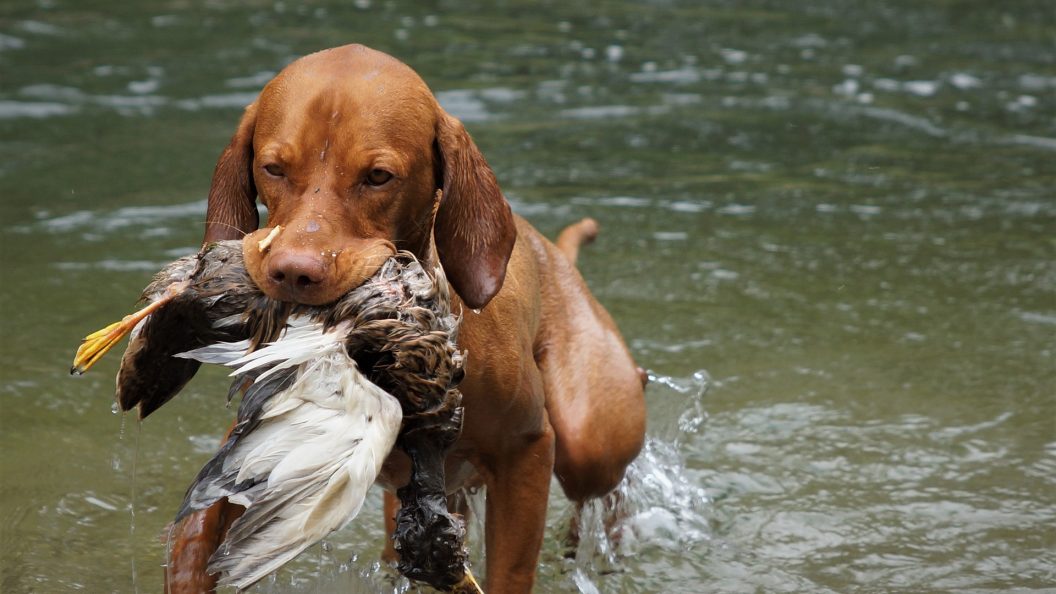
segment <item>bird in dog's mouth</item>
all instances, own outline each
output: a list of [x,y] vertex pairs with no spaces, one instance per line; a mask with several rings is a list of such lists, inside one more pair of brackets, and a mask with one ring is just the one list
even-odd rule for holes
[[179,259],[160,271],[143,293],[146,307],[83,339],[70,373],[83,374],[125,335],[131,336],[118,372],[116,400],[123,411],[138,407],[142,419],[176,395],[204,362],[229,366],[234,380],[227,398],[243,393],[235,426],[226,442],[191,483],[176,519],[225,499],[246,508],[209,561],[209,573],[220,573],[220,583],[246,589],[355,517],[390,451],[397,446],[412,458],[411,482],[397,492],[402,502],[394,536],[401,574],[449,592],[481,592],[467,565],[463,519],[448,512],[444,489],[444,458],[462,430],[461,395],[456,386],[462,378],[463,355],[456,347],[459,318],[450,312],[450,291],[441,269],[426,271],[412,255],[402,252],[388,259],[372,278],[328,306],[307,306],[277,301],[263,294],[247,274],[239,240],[209,243],[199,254]]

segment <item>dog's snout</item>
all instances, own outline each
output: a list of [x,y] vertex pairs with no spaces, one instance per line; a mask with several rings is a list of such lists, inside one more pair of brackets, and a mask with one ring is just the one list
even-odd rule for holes
[[268,268],[268,277],[282,291],[287,295],[289,300],[298,301],[300,296],[316,288],[326,280],[328,272],[327,264],[319,255],[296,251],[283,251],[271,257]]

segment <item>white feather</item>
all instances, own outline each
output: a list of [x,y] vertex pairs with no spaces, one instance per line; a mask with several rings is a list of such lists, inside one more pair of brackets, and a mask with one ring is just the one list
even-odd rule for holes
[[233,361],[245,355],[251,344],[248,339],[236,342],[221,342],[209,345],[174,355],[179,358],[192,359],[205,363],[223,365],[228,365]]
[[262,380],[276,372],[312,361],[322,353],[330,350],[343,341],[347,325],[341,324],[324,333],[322,323],[313,321],[306,317],[294,316],[289,319],[288,324],[279,339],[228,364],[233,367],[237,367],[231,375],[241,375],[258,368],[275,365],[259,377],[257,381]]
[[234,376],[270,367],[254,380],[259,382],[277,371],[297,366],[296,378],[290,387],[275,394],[263,405],[260,424],[242,436],[224,461],[224,469],[237,470],[236,483],[259,483],[228,499],[247,508],[246,513],[233,524],[224,543],[210,561],[209,572],[222,572],[221,584],[245,588],[277,569],[311,545],[356,517],[389,452],[393,448],[403,417],[398,400],[368,380],[345,351],[343,325],[324,333],[322,325],[305,318],[293,318],[279,339],[248,355],[249,342],[220,344],[191,351],[181,356],[235,367]]

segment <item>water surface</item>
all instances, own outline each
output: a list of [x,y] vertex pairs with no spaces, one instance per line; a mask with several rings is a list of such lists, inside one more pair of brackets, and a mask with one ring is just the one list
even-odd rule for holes
[[[653,1],[592,3],[340,1],[295,2],[18,0],[0,6],[0,192],[2,245],[0,430],[0,591],[158,591],[166,528],[190,479],[209,457],[233,413],[223,407],[223,373],[207,369],[176,400],[142,424],[110,412],[115,356],[81,379],[66,376],[79,337],[129,311],[153,270],[197,247],[212,166],[245,106],[273,74],[298,55],[355,40],[392,53],[413,66],[475,136],[516,210],[550,234],[588,214],[602,223],[602,238],[580,257],[586,280],[618,322],[641,365],[650,369],[650,442],[620,493],[627,518],[607,538],[593,509],[574,559],[564,556],[569,507],[555,487],[538,592],[877,592],[1045,590],[1056,586],[1056,15],[1048,2]],[[403,591],[408,586],[375,565],[383,535],[377,494],[359,520],[257,589],[261,591]]]

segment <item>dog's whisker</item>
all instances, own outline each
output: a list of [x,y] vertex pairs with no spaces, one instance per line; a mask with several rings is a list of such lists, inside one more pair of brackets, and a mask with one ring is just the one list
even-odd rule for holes
[[243,238],[247,235],[253,231],[245,231],[239,227],[230,223],[224,221],[207,219],[203,222],[207,227],[213,225],[217,225],[229,228],[234,230],[240,234]]

